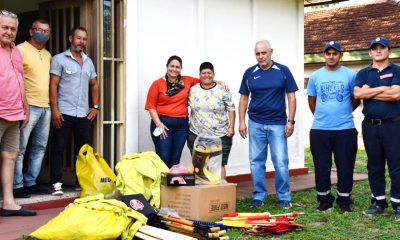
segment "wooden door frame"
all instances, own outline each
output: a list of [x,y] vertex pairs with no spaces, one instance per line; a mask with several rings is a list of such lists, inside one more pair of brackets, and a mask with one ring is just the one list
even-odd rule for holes
[[[45,9],[55,9],[64,8],[72,6],[80,6],[80,25],[87,29],[88,36],[87,53],[94,62],[97,74],[97,78],[102,93],[111,89],[104,89],[104,60],[113,62],[112,71],[112,77],[110,81],[117,81],[117,86],[114,85],[112,96],[113,102],[109,111],[113,111],[115,117],[109,121],[104,121],[104,109],[100,108],[98,115],[92,126],[92,144],[96,152],[98,152],[103,156],[104,148],[104,126],[110,124],[113,129],[111,133],[114,141],[110,145],[111,152],[110,167],[114,167],[120,157],[125,154],[126,146],[126,119],[125,110],[126,106],[125,99],[126,73],[126,54],[125,50],[126,42],[125,28],[126,16],[126,0],[111,0],[113,8],[112,31],[118,31],[118,35],[112,34],[113,43],[117,46],[118,54],[114,54],[110,57],[103,57],[104,39],[103,27],[104,21],[103,17],[104,11],[103,6],[104,2],[97,0],[55,0],[40,4],[39,10],[42,18],[46,19]],[[64,181],[68,184],[75,184],[76,179],[74,175],[70,170],[67,175],[64,170],[64,180],[73,179],[72,182]],[[100,106],[104,106],[104,97],[100,96],[101,101]],[[59,30],[55,29],[55,37],[59,36]],[[64,51],[68,48],[60,49],[57,53]],[[62,31],[66,31],[66,27],[64,23]],[[48,171],[44,174],[48,176]],[[64,20],[67,19],[64,14]],[[118,113],[116,108],[118,105]]]
[[[71,16],[73,16],[73,7],[79,7],[79,25],[86,28],[88,34],[87,53],[93,61],[96,67],[96,72],[101,72],[99,65],[99,61],[97,57],[100,48],[99,39],[95,33],[99,33],[98,27],[95,23],[99,21],[98,12],[99,12],[97,4],[101,4],[101,1],[91,0],[53,0],[55,1],[44,2],[39,4],[39,13],[41,18],[46,19],[52,24],[53,20],[57,23],[52,25],[52,37],[56,38],[62,35],[67,38],[70,30],[71,29],[66,29],[66,25],[64,22],[66,21],[66,8],[70,9]],[[75,157],[73,153],[67,153],[67,159],[72,160],[71,165],[63,163],[63,180],[66,185],[77,185],[75,165]],[[99,145],[101,134],[101,129],[98,128],[100,119],[102,119],[98,115],[92,126],[92,144],[95,149],[97,149],[102,146]],[[47,161],[48,164],[43,164],[41,176],[41,180],[48,182],[50,173],[49,162]],[[66,45],[64,40],[63,46],[60,46],[60,42],[58,38],[54,42],[58,45],[54,47],[59,50],[55,54],[61,53],[70,47]],[[56,12],[63,8],[62,20],[58,12]],[[70,21],[71,28],[74,27],[72,17]],[[55,11],[56,20],[52,18],[53,11]],[[59,25],[63,25],[63,29],[58,28]],[[49,48],[53,47],[50,41]],[[49,144],[51,144],[51,138],[49,138]],[[60,24],[60,20],[63,23],[64,24]],[[98,76],[99,79],[102,76]],[[45,160],[49,160],[49,156],[48,158]]]

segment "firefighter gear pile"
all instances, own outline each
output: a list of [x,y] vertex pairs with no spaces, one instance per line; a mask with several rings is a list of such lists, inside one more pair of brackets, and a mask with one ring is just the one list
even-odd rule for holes
[[143,194],[146,199],[153,206],[160,209],[160,195],[161,173],[170,171],[169,169],[156,153],[152,152],[144,152],[142,153],[133,153],[124,155],[115,167],[117,174],[116,186],[122,195],[137,194]]
[[90,240],[115,239],[121,236],[121,240],[131,240],[137,231],[141,226],[145,225],[147,220],[145,216],[126,206],[123,202],[113,199],[104,199],[103,194],[77,199],[69,205],[61,213],[46,224],[29,235],[39,239],[63,240],[67,239],[72,240]]

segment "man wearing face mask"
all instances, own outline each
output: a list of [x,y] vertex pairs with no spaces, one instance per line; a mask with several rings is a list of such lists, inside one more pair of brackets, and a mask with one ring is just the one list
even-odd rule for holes
[[[47,21],[39,19],[33,22],[32,26],[29,30],[31,39],[22,43],[17,46],[22,56],[24,72],[24,83],[26,96],[30,111],[30,120],[26,127],[20,130],[20,144],[14,172],[14,197],[19,198],[28,198],[32,194],[36,194],[47,193],[47,190],[37,185],[36,181],[41,169],[42,160],[45,154],[48,140],[51,113],[49,102],[49,87],[50,77],[49,73],[50,69],[51,54],[44,48],[49,38],[50,31],[50,27]],[[23,162],[29,138],[31,141],[27,172],[23,173]]]

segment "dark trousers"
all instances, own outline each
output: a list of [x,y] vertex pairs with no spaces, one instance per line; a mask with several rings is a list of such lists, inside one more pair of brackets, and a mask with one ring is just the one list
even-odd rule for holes
[[336,202],[340,205],[351,205],[351,194],[353,183],[353,174],[357,150],[357,133],[356,129],[336,130],[318,130],[312,129],[310,132],[310,143],[315,169],[315,178],[318,201],[322,201],[333,204],[334,198],[330,192],[331,186],[331,182],[330,178],[332,163],[332,152],[336,163],[338,181],[337,188],[337,198]]
[[91,121],[88,120],[87,117],[74,117],[63,114],[64,122],[63,120],[61,128],[52,127],[52,145],[50,159],[50,180],[52,184],[59,182],[63,183],[62,182],[62,171],[64,155],[64,151],[73,131],[74,135],[74,148],[75,150],[74,155],[77,154],[82,146],[90,141],[90,137]]
[[388,165],[389,173],[391,180],[391,188],[390,193],[392,206],[395,210],[396,206],[400,206],[400,147],[399,143],[400,135],[400,121],[389,122],[376,125],[369,123],[364,120],[362,124],[362,128],[364,143],[368,158],[368,163],[367,165],[369,182],[372,194],[371,203],[375,203],[378,205],[386,208],[388,205],[385,198],[386,194],[385,170],[386,160]]
[[159,115],[161,122],[169,129],[167,132],[167,138],[162,140],[160,136],[156,137],[152,134],[156,126],[153,121],[151,121],[150,130],[153,142],[155,146],[156,152],[170,169],[173,165],[179,164],[183,148],[185,144],[189,128],[188,117],[171,117]]

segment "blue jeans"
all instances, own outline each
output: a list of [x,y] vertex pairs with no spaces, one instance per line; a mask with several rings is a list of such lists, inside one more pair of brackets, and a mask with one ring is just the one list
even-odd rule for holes
[[[33,106],[30,105],[30,116],[29,121],[26,127],[20,130],[20,139],[19,152],[16,161],[14,173],[14,188],[20,188],[24,186],[28,187],[36,184],[36,180],[40,172],[43,159],[45,154],[48,141],[49,132],[50,126],[51,112],[50,108],[46,108]],[[23,163],[27,145],[29,139],[31,139],[30,152],[28,162],[28,168],[25,174],[23,174]]]
[[164,116],[160,115],[159,117],[162,123],[169,129],[167,132],[167,139],[162,139],[153,135],[153,132],[156,126],[152,120],[151,123],[150,130],[153,142],[155,146],[156,152],[168,167],[170,168],[174,165],[179,164],[181,156],[182,151],[185,144],[189,129],[188,117],[172,117]]
[[288,156],[287,139],[285,135],[285,125],[266,125],[257,123],[250,120],[248,121],[249,139],[249,150],[250,164],[254,191],[251,196],[255,200],[259,200],[264,201],[268,193],[267,191],[265,174],[266,170],[267,150],[267,146],[270,146],[271,157],[275,170],[275,184],[276,196],[279,201],[291,201],[291,196],[289,180],[288,162],[289,162]]

